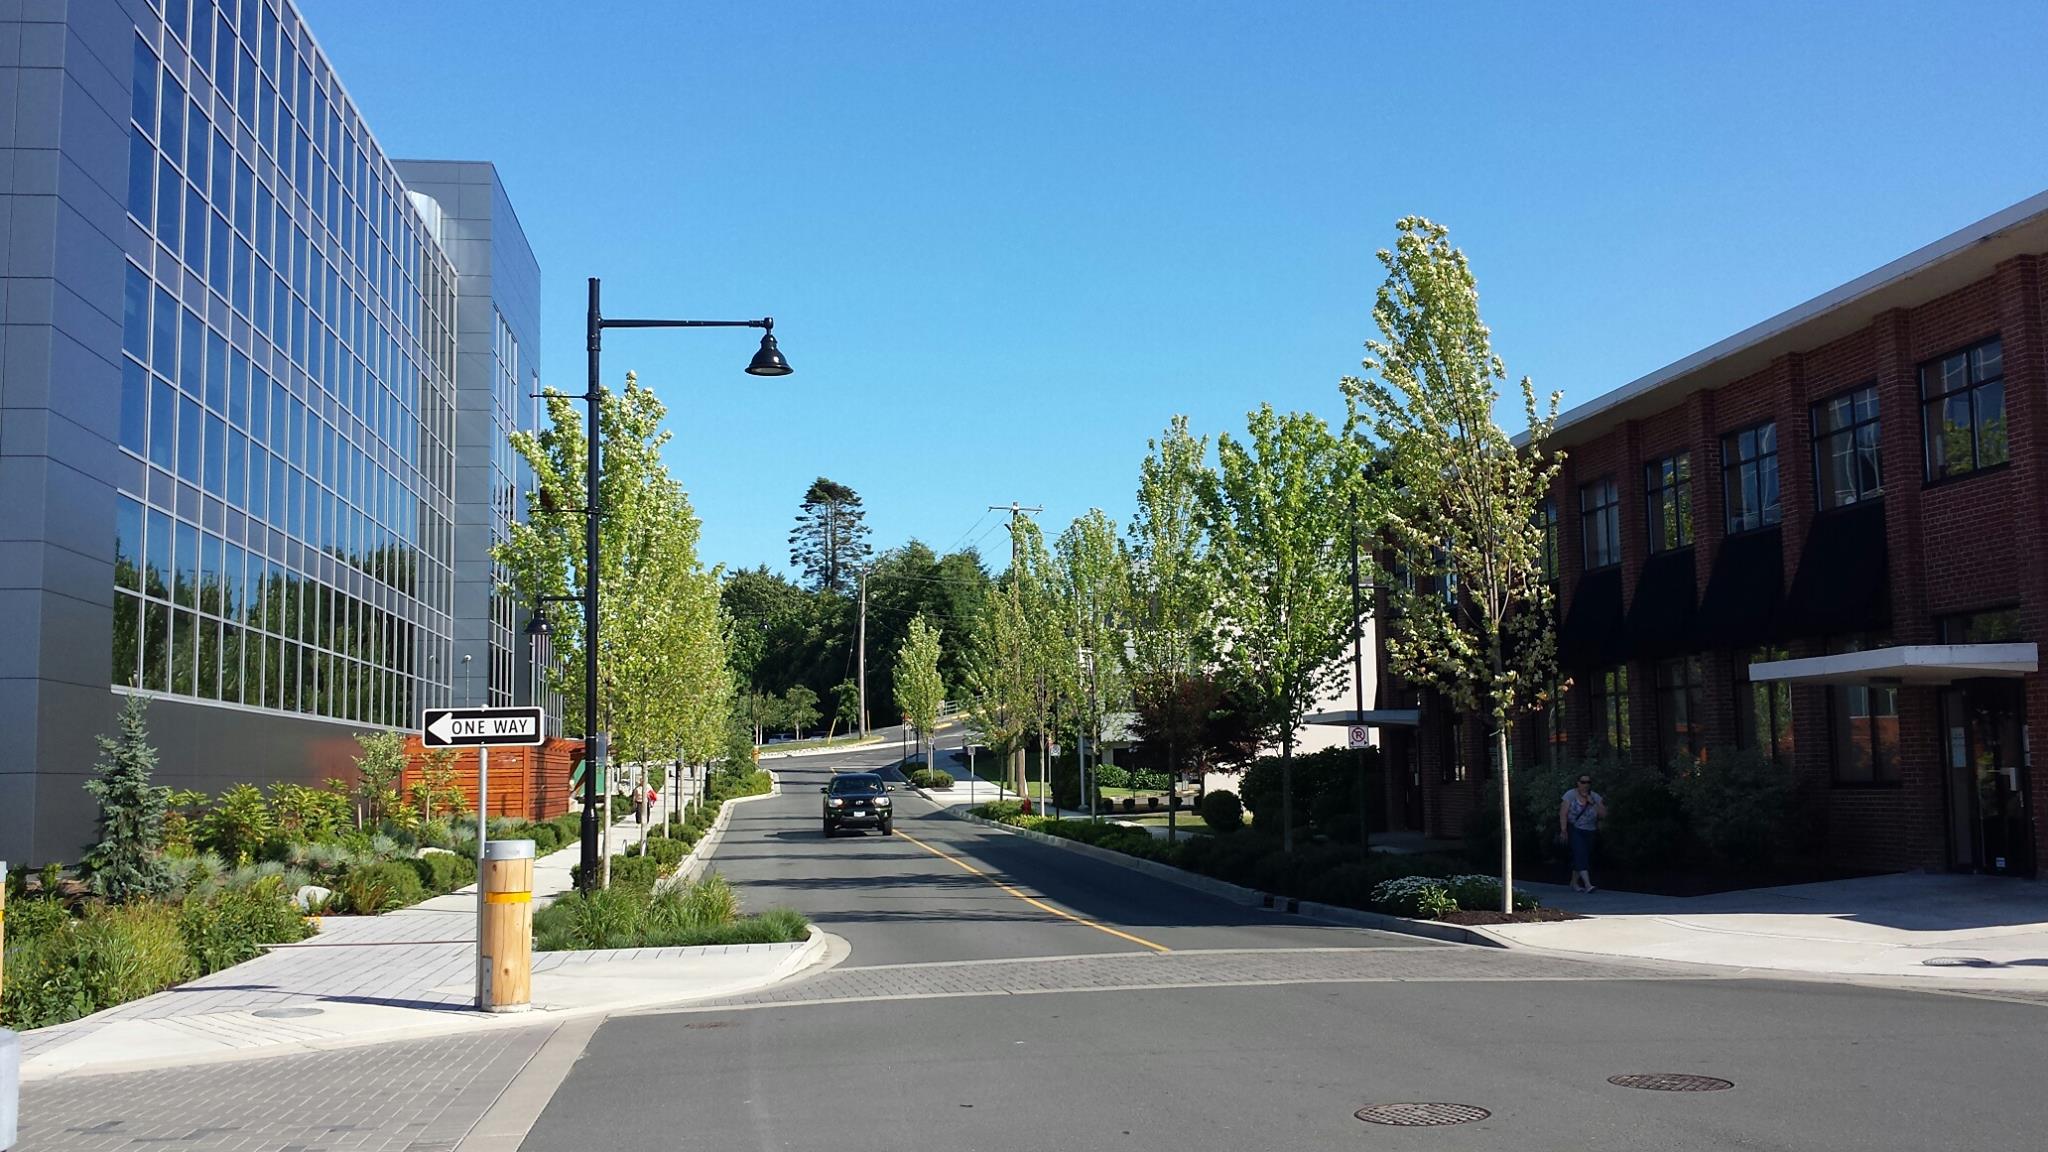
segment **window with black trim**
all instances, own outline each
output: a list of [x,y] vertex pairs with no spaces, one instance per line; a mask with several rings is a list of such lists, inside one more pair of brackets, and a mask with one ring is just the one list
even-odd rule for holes
[[1790,685],[1783,681],[1753,681],[1750,676],[1750,664],[1787,659],[1790,654],[1783,648],[1759,647],[1735,653],[1734,692],[1736,711],[1736,741],[1739,748],[1759,750],[1779,765],[1790,765],[1793,751],[1793,735]]
[[1918,371],[1922,403],[1927,480],[1933,481],[2003,464],[2009,456],[2001,339],[1996,338],[1922,365]]
[[1689,546],[1693,540],[1689,453],[1679,453],[1655,460],[1646,465],[1646,500],[1649,534],[1649,549],[1654,554]]
[[1606,748],[1625,754],[1630,748],[1629,728],[1629,678],[1627,665],[1617,665],[1588,677],[1587,685],[1594,740]]
[[1726,532],[1731,535],[1778,524],[1781,518],[1778,453],[1775,423],[1767,422],[1722,437],[1722,461],[1726,515]]
[[1546,580],[1555,581],[1559,575],[1559,525],[1557,504],[1554,499],[1544,499],[1539,507],[1537,515],[1537,524],[1541,533],[1540,556],[1542,571]]
[[1937,626],[1940,642],[1944,644],[1972,644],[2021,642],[2023,638],[2020,611],[2016,606],[1947,615],[1937,618]]
[[1817,506],[1822,510],[1843,507],[1883,495],[1879,442],[1879,406],[1876,385],[1868,385],[1822,401],[1812,407],[1813,447]]
[[[1838,684],[1829,686],[1830,732],[1834,779],[1837,784],[1895,783],[1899,775],[1899,720],[1896,685],[1871,683],[1863,684]],[[1884,646],[1885,640],[1866,636],[1839,638],[1828,645],[1829,654],[1861,651]]]
[[1448,713],[1443,720],[1440,737],[1440,777],[1443,783],[1459,783],[1467,780],[1469,773],[1463,738],[1464,717],[1456,713]]
[[1582,486],[1580,490],[1584,566],[1588,571],[1619,564],[1621,559],[1618,486],[1613,478],[1607,477]]
[[1661,764],[1668,764],[1682,754],[1695,759],[1699,753],[1702,704],[1702,670],[1698,656],[1683,656],[1658,661],[1655,668],[1658,730],[1658,752]]

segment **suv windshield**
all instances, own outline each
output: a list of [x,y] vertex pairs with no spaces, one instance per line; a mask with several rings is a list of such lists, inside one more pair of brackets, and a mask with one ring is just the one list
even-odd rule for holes
[[882,780],[876,775],[841,775],[833,778],[830,787],[832,794],[869,794],[882,792]]

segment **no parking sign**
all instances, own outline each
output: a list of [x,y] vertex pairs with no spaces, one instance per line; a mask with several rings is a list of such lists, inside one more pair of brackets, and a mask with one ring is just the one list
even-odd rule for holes
[[1365,725],[1354,724],[1348,727],[1348,749],[1360,749],[1370,747],[1369,728]]

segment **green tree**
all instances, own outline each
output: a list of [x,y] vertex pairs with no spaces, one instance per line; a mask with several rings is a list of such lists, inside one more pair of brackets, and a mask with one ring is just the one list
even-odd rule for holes
[[859,688],[856,680],[848,679],[840,682],[833,690],[834,706],[834,726],[844,724],[850,733],[858,727],[860,719],[860,703]]
[[854,575],[871,554],[861,498],[853,488],[821,476],[808,487],[798,513],[796,525],[789,538],[791,565],[801,571],[815,590],[843,594],[851,590]]
[[937,723],[944,700],[945,687],[938,669],[941,652],[941,632],[919,615],[911,620],[906,639],[898,650],[894,667],[895,699],[914,729],[929,742]]
[[1085,739],[1091,750],[1099,743],[1104,715],[1125,709],[1129,697],[1125,658],[1129,642],[1130,608],[1130,562],[1114,523],[1100,509],[1094,509],[1073,521],[1055,542],[1057,590],[1065,610],[1060,620],[1066,625],[1073,680],[1067,694],[1070,704],[1065,713],[1069,729]]
[[411,801],[420,808],[422,822],[432,822],[440,811],[457,811],[463,802],[464,795],[458,783],[456,764],[459,754],[455,748],[442,748],[427,751],[417,780],[411,788]]
[[399,784],[408,761],[405,751],[406,734],[396,731],[357,734],[356,739],[362,753],[353,758],[358,774],[353,794],[358,827],[374,828],[393,815],[400,806]]
[[1007,587],[993,587],[984,591],[985,602],[971,639],[966,675],[967,704],[972,710],[971,727],[979,741],[1008,766],[1013,791],[1025,796],[1021,757],[1037,702],[1036,685],[1031,673],[1031,626],[1022,606],[1020,592],[1010,580]]
[[1305,413],[1278,414],[1267,404],[1248,415],[1246,440],[1218,437],[1218,470],[1201,478],[1202,504],[1216,582],[1220,658],[1227,669],[1258,698],[1281,746],[1283,850],[1293,851],[1293,751],[1295,732],[1316,700],[1331,686],[1352,627],[1347,547],[1357,454],[1348,438],[1338,437],[1320,417]]
[[789,689],[784,698],[785,715],[795,730],[795,738],[801,741],[803,728],[816,722],[819,717],[817,694],[806,685],[795,685]]
[[[1161,438],[1148,442],[1148,456],[1141,465],[1136,514],[1129,526],[1131,634],[1123,655],[1143,739],[1164,749],[1169,774],[1176,780],[1199,748],[1219,694],[1214,680],[1207,675],[1216,598],[1203,525],[1202,491],[1207,478],[1207,439],[1192,436],[1186,416],[1175,416]],[[1169,803],[1169,836],[1176,816]]]
[[146,699],[130,695],[122,706],[115,737],[98,737],[100,756],[95,776],[84,787],[98,804],[100,840],[88,850],[83,860],[93,891],[114,903],[124,903],[164,891],[169,879],[163,860],[164,836],[169,790],[152,783],[157,754],[148,739]]
[[1436,688],[1459,710],[1485,709],[1491,719],[1500,793],[1503,911],[1512,911],[1513,845],[1508,732],[1515,718],[1540,704],[1554,673],[1553,594],[1544,571],[1540,510],[1564,458],[1547,447],[1560,399],[1554,393],[1543,415],[1528,377],[1519,382],[1529,427],[1524,444],[1518,447],[1493,419],[1505,370],[1480,317],[1477,286],[1464,254],[1449,243],[1446,229],[1418,216],[1399,221],[1396,249],[1378,254],[1388,273],[1373,310],[1382,338],[1369,341],[1364,376],[1343,381],[1350,404],[1385,451],[1392,479],[1385,493],[1385,533],[1424,579],[1385,581],[1395,621],[1382,637],[1393,672]]

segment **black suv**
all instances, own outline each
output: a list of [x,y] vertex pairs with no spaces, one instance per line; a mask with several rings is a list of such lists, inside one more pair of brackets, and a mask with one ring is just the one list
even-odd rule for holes
[[891,790],[878,775],[871,773],[847,773],[834,776],[829,785],[820,789],[827,795],[823,803],[823,833],[828,838],[843,827],[877,827],[884,835],[893,833],[892,801],[888,794]]

